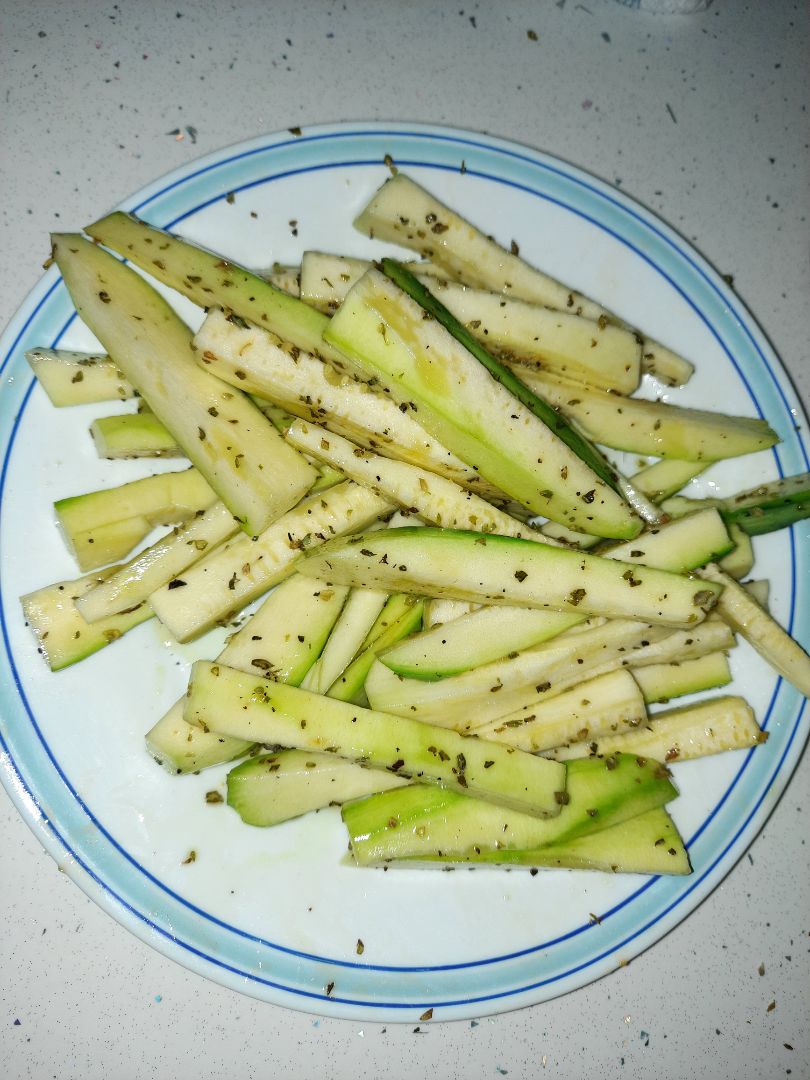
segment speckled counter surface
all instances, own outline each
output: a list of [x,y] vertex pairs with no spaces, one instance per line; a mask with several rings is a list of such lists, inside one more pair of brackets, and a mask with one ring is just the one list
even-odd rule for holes
[[[39,276],[49,230],[88,222],[144,183],[204,152],[266,131],[340,119],[410,119],[472,128],[516,139],[571,161],[631,193],[681,232],[725,275],[764,327],[807,403],[810,395],[806,324],[808,296],[808,18],[805,4],[717,0],[705,15],[647,16],[606,0],[473,4],[355,2],[121,3],[0,0],[0,322],[4,325]],[[810,982],[810,876],[806,838],[810,799],[810,765],[807,754],[763,833],[724,883],[688,920],[624,970],[557,1001],[490,1020],[405,1027],[323,1020],[261,1004],[206,982],[150,950],[93,905],[41,849],[4,794],[0,794],[0,1069],[4,1077],[69,1080],[236,1077],[590,1077],[807,1077],[810,1073],[808,986]]]

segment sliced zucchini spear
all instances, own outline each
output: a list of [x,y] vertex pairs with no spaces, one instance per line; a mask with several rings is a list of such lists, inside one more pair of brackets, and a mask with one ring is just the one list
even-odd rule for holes
[[259,533],[300,499],[315,479],[315,470],[277,434],[268,420],[247,397],[200,368],[192,359],[192,334],[169,305],[139,274],[94,244],[73,233],[53,235],[53,253],[78,312],[179,444],[250,536]]
[[517,538],[448,529],[406,527],[331,541],[302,560],[301,573],[335,583],[492,603],[616,617],[625,617],[683,627],[700,622],[714,605],[721,590],[720,586],[643,565],[630,566],[615,560]]
[[98,418],[90,425],[90,433],[100,458],[117,459],[144,457],[176,457],[184,456],[174,437],[152,412],[140,413],[114,415]]
[[328,320],[325,315],[238,264],[146,223],[132,215],[118,211],[85,228],[88,235],[125,257],[162,282],[174,288],[203,308],[219,305],[249,321],[270,330],[297,347],[330,359],[340,360],[340,355],[321,339]]
[[562,761],[593,755],[602,757],[619,753],[637,754],[667,763],[698,758],[729,750],[750,748],[766,741],[768,734],[760,729],[750,706],[740,697],[727,695],[657,713],[644,724],[634,730],[605,735],[586,742],[581,741],[544,752],[546,756]]
[[741,634],[774,669],[806,697],[810,697],[810,657],[801,645],[795,640],[760,606],[749,592],[726,574],[714,563],[699,571],[705,582],[723,586],[722,603],[718,603],[718,613],[733,630]]
[[543,818],[559,815],[565,786],[565,767],[511,748],[464,737],[452,731],[416,721],[384,714],[253,676],[219,664],[195,663],[184,710],[187,722],[201,724],[218,733],[293,748],[320,750],[375,768],[438,785]]
[[700,462],[709,462],[752,453],[768,448],[780,441],[777,435],[763,419],[732,416],[636,398],[625,398],[544,372],[527,370],[524,379],[536,392],[600,444],[628,452]]

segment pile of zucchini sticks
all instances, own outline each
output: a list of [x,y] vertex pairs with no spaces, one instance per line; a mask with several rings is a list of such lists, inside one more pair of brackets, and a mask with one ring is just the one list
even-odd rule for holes
[[[767,613],[767,582],[738,583],[753,569],[751,537],[810,516],[810,475],[797,476],[721,499],[687,500],[677,493],[714,462],[767,449],[778,440],[766,421],[683,408],[632,396],[645,373],[672,387],[689,380],[692,364],[595,303],[528,265],[399,172],[383,185],[354,223],[361,233],[414,250],[416,262],[376,262],[306,251],[299,266],[258,274],[118,211],[78,233],[54,235],[52,254],[81,318],[107,351],[98,355],[35,348],[26,355],[54,406],[134,398],[138,412],[97,418],[90,429],[101,457],[185,457],[191,466],[56,502],[58,522],[84,576],[47,586],[22,598],[25,617],[53,671],[85,659],[154,616],[182,643],[233,621],[264,596],[217,657],[194,664],[187,694],[150,728],[146,747],[171,773],[191,773],[229,762],[228,802],[250,825],[269,826],[330,805],[341,805],[352,854],[359,864],[459,862],[681,874],[690,872],[688,854],[665,806],[677,795],[669,764],[765,741],[752,710],[741,697],[726,694],[661,709],[678,696],[724,687],[732,680],[727,655],[739,633],[804,694],[810,694],[810,658]],[[148,281],[117,255],[206,309],[196,336]],[[619,474],[602,447],[658,459],[631,476]],[[169,530],[141,551],[156,525]]]

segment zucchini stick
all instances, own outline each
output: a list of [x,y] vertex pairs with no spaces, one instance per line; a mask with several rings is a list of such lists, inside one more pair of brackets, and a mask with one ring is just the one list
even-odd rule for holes
[[53,235],[53,253],[78,312],[166,427],[250,536],[258,534],[299,500],[315,479],[314,471],[278,434],[252,401],[194,364],[191,333],[167,302],[139,274],[99,247],[74,234]]

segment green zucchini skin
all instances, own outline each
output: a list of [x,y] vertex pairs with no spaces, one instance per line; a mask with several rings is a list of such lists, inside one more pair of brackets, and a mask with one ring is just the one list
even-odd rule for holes
[[565,768],[560,764],[484,741],[466,738],[451,731],[420,722],[370,710],[257,677],[219,664],[195,663],[185,706],[185,719],[220,733],[272,745],[329,752],[370,767],[416,778],[422,783],[435,784],[541,817],[556,816],[560,811],[559,793],[565,787]]
[[626,617],[676,626],[688,626],[701,621],[716,602],[720,590],[673,573],[644,566],[629,567],[617,561],[522,539],[446,529],[408,527],[332,541],[305,557],[299,570],[304,574],[335,583],[455,598],[489,604],[504,604],[586,614]]
[[601,871],[611,873],[631,873],[649,875],[688,875],[692,870],[687,850],[674,822],[666,810],[661,806],[594,834],[590,834],[532,850],[486,853],[467,861],[549,869],[558,868]]
[[235,391],[193,362],[191,333],[167,302],[139,274],[100,247],[74,234],[53,235],[53,254],[78,313],[127,377],[135,385],[154,414],[176,438],[178,444],[250,536],[258,534],[302,497],[316,478],[315,470],[281,438],[261,411],[243,393]]

